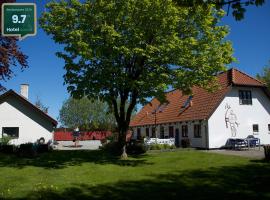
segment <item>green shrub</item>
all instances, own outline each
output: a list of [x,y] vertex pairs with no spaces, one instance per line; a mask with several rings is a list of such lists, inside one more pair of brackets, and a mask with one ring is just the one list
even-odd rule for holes
[[12,138],[13,137],[7,136],[2,136],[4,137],[0,138],[0,141],[1,145],[8,145],[10,141]]
[[10,154],[14,153],[14,152],[16,149],[17,148],[13,145],[8,145],[4,144],[4,145],[1,144],[0,148],[0,152],[8,154]]
[[129,141],[131,142],[127,143],[127,153],[130,154],[142,154],[146,152],[147,151],[147,147],[146,144],[145,146],[143,142],[139,141]]
[[163,144],[162,147],[163,145],[163,149],[170,149],[170,145],[168,144]]
[[150,150],[157,150],[170,149],[174,149],[177,147],[175,145],[163,144],[153,144],[151,145],[150,146]]
[[265,157],[266,160],[270,160],[270,145],[264,145],[264,149]]
[[37,155],[37,145],[35,145],[32,143],[24,143],[26,144],[21,144],[17,150],[17,152],[18,156],[25,157],[33,157]]
[[108,152],[109,153],[113,155],[117,155],[117,156],[122,154],[122,150],[120,144],[117,142],[110,142],[108,143],[101,147],[103,148],[100,149],[104,149],[103,150]]

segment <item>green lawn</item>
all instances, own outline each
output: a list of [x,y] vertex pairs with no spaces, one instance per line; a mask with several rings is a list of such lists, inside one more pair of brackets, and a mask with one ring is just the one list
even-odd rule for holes
[[101,151],[57,151],[43,155],[34,159],[24,159],[0,154],[0,199],[116,199],[130,199],[134,200],[147,199],[216,199],[270,199],[270,164],[262,161],[251,160],[246,158],[206,153],[198,151],[187,151],[182,150],[173,152],[156,152],[137,157],[131,157],[127,160],[120,160],[114,157],[109,156]]

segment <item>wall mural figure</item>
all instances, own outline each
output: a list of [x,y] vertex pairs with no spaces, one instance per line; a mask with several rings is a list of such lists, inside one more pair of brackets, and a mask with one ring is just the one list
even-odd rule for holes
[[236,115],[229,104],[226,104],[225,109],[226,110],[225,114],[225,118],[226,128],[230,128],[231,132],[231,136],[234,137],[236,137],[237,133],[237,127],[241,124],[239,123],[238,122],[237,117]]

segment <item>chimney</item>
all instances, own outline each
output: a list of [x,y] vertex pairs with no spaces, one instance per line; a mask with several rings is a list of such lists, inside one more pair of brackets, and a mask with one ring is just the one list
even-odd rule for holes
[[21,89],[20,93],[24,98],[28,99],[28,95],[29,85],[27,84],[21,84]]

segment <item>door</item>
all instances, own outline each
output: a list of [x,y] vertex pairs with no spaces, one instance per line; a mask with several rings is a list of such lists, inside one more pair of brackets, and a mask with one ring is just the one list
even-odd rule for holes
[[180,137],[179,139],[179,130],[177,127],[175,130],[175,146],[178,147],[180,146],[179,141]]
[[169,138],[174,138],[174,128],[175,127],[171,126],[169,128]]

